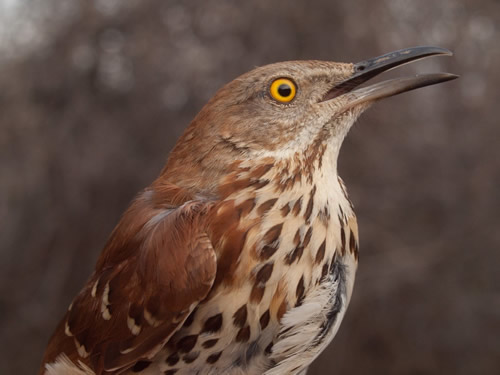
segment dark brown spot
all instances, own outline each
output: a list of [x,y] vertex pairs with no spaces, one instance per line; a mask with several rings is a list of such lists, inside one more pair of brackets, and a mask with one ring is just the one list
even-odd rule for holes
[[138,361],[132,368],[132,372],[139,372],[147,368],[152,363],[149,361]]
[[342,256],[345,255],[345,246],[346,242],[345,231],[343,226],[342,225],[340,230],[341,240],[341,252]]
[[262,299],[265,291],[265,286],[254,285],[254,286],[252,289],[250,296],[250,302],[254,303],[255,304],[261,302]]
[[301,227],[299,227],[296,232],[295,236],[294,237],[293,243],[295,246],[299,245],[301,237],[300,233],[301,229]]
[[177,342],[177,349],[179,352],[183,352],[185,353],[189,352],[193,349],[196,344],[198,337],[198,335],[190,335],[184,337]]
[[322,167],[322,165],[323,157],[326,150],[326,145],[323,143],[322,142],[318,155],[318,160],[319,158],[318,167],[320,171]]
[[267,259],[274,254],[278,247],[277,241],[279,238],[283,226],[283,222],[270,228],[265,234],[262,239],[262,240],[266,245],[263,246],[261,253],[261,258]]
[[292,210],[292,212],[296,217],[299,214],[302,206],[302,197],[300,197],[295,203]]
[[358,253],[358,245],[356,239],[352,230],[350,230],[350,239],[349,243],[350,251],[357,259]]
[[301,181],[301,174],[299,171],[295,171],[297,172],[284,180],[280,180],[279,187],[281,191],[285,191],[291,189],[297,183]]
[[262,260],[266,260],[270,258],[277,250],[279,248],[279,244],[275,243],[277,244],[267,245],[265,245],[262,249],[260,255],[260,256]]
[[215,353],[209,356],[206,360],[207,363],[212,364],[216,363],[219,359],[221,357],[222,351]]
[[277,188],[283,192],[292,188],[295,184],[301,180],[301,176],[300,172],[297,172],[297,173],[283,180],[280,179],[279,184],[278,182]]
[[315,185],[311,191],[309,200],[307,205],[306,210],[304,214],[304,218],[306,222],[309,222],[311,214],[312,214],[314,200],[314,196],[316,191],[316,187]]
[[344,196],[346,199],[351,205],[352,208],[352,203],[350,201],[347,191],[346,187],[342,179],[339,177],[342,189]]
[[166,362],[169,366],[173,366],[178,363],[179,359],[179,356],[177,352],[172,353],[168,358],[167,356]]
[[269,308],[267,311],[262,314],[259,320],[262,331],[263,330],[266,328],[270,320],[270,313]]
[[221,197],[227,197],[233,193],[237,191],[240,191],[254,184],[254,182],[249,178],[237,179],[237,177],[232,176],[232,179],[228,180],[221,185],[220,184],[219,191]]
[[242,327],[246,324],[247,316],[247,308],[246,304],[243,304],[233,315],[233,321],[234,325],[241,328]]
[[303,244],[304,247],[306,247],[308,246],[312,236],[312,226],[310,226],[304,237]]
[[300,260],[301,257],[303,253],[304,247],[300,245],[298,246],[296,246],[291,252],[287,254],[285,261],[287,265],[290,265],[296,261]]
[[260,205],[257,209],[257,213],[262,216],[263,215],[265,214],[273,207],[277,200],[277,198],[273,199],[268,200]]
[[325,263],[322,268],[321,276],[321,280],[324,280],[326,277],[328,273],[329,269],[328,263]]
[[304,277],[302,276],[298,284],[297,283],[296,293],[297,301],[295,307],[296,305],[296,307],[301,305],[303,301],[305,289],[304,282]]
[[211,339],[206,341],[202,344],[203,348],[210,348],[214,346],[215,346],[219,339]]
[[267,185],[271,181],[267,180],[259,180],[251,185],[256,189],[254,190],[258,190]]
[[220,329],[222,325],[223,319],[222,312],[211,317],[206,320],[202,329],[200,333],[211,332],[216,332]]
[[290,210],[290,204],[288,204],[290,203],[286,204],[282,207],[280,211],[281,211],[281,215],[284,217],[285,217],[289,214]]
[[341,205],[338,206],[339,210],[339,221],[341,225],[343,223],[345,219],[345,215],[341,206]]
[[265,353],[268,355],[272,353],[272,349],[274,344],[273,342],[270,342],[268,346],[265,349]]
[[304,152],[304,164],[303,168],[307,171],[307,179],[310,184],[313,180],[313,173],[315,169],[315,161],[318,160],[318,168],[321,169],[322,164],[322,160],[327,146],[323,143],[326,135],[324,129],[314,140],[310,145]]
[[263,237],[263,242],[267,243],[271,243],[277,240],[280,236],[283,225],[283,223],[280,223],[270,228]]
[[319,214],[319,218],[322,224],[326,227],[328,227],[330,216],[328,204],[327,204],[320,210]]
[[179,370],[177,369],[171,369],[166,371],[165,370],[164,375],[172,375],[177,374],[175,373]]
[[194,362],[198,357],[200,353],[199,351],[195,351],[197,352],[192,352],[188,354],[183,357],[183,361],[188,364]]
[[91,342],[90,337],[91,339],[91,336],[88,328],[83,330],[82,331],[82,332],[73,333],[74,335],[75,340],[82,346],[86,348],[87,351],[89,347],[90,348],[89,342]]
[[239,342],[246,342],[249,340],[250,336],[250,328],[248,325],[240,329],[236,337],[236,341]]
[[326,239],[325,239],[320,246],[316,254],[315,261],[316,264],[320,264],[324,258],[325,254],[326,246]]
[[135,325],[140,326],[142,322],[143,316],[143,307],[138,304],[132,303],[129,308],[128,316],[134,321]]
[[239,211],[239,217],[241,218],[246,216],[252,211],[256,204],[255,199],[251,198],[244,201],[235,208]]
[[255,178],[260,178],[265,174],[272,168],[274,164],[260,164],[255,168],[253,168],[249,174],[250,177]]
[[296,173],[293,177],[293,183],[295,184],[301,181],[302,177],[302,173],[300,172],[296,172]]
[[267,282],[272,274],[274,263],[268,263],[263,266],[260,269],[257,273],[255,280],[256,280],[256,285],[259,284],[263,285]]
[[347,198],[349,204],[352,211],[354,211],[354,205],[352,201],[348,198],[348,200]]
[[333,272],[335,265],[336,267],[337,261],[337,253],[334,253],[334,254],[330,263],[329,270],[331,272]]
[[159,294],[155,294],[147,300],[146,310],[147,308],[147,310],[151,315],[153,319],[158,320],[157,317],[159,313],[161,304],[161,299]]
[[193,323],[196,311],[197,311],[197,309],[196,307],[186,319],[183,325],[184,327],[188,327]]

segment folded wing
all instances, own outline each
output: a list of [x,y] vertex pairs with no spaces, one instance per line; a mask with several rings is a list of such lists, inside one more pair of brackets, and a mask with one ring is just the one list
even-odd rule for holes
[[94,273],[83,289],[74,300],[51,340],[45,354],[44,363],[52,363],[61,355],[65,355],[74,363],[81,363],[92,368],[96,374],[121,372],[132,367],[139,361],[154,356],[182,324],[197,304],[205,298],[211,289],[216,273],[216,257],[211,243],[205,231],[207,218],[211,205],[209,201],[187,199],[178,188],[170,187],[161,191],[147,190],[133,203],[113,232],[98,262]]

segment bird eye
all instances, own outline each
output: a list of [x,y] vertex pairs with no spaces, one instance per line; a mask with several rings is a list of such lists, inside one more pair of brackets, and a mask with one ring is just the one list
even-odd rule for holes
[[296,93],[296,86],[292,80],[285,78],[279,78],[272,82],[270,89],[270,93],[272,97],[279,102],[283,103],[287,103],[291,101],[295,97]]

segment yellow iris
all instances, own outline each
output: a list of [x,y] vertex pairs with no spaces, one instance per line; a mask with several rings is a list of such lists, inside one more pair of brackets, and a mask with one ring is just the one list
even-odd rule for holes
[[270,93],[272,97],[279,102],[283,103],[287,103],[291,101],[295,97],[296,93],[296,86],[292,80],[285,78],[279,78],[272,82],[270,89]]

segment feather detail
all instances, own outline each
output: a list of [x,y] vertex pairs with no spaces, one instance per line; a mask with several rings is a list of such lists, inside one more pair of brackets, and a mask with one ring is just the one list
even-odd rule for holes
[[64,354],[59,355],[54,363],[46,364],[45,369],[44,375],[96,375],[90,368],[80,361],[78,361],[78,364],[75,364]]
[[[153,357],[181,325],[195,307],[209,293],[216,276],[216,255],[206,232],[207,223],[213,203],[202,199],[193,200],[188,193],[173,185],[157,185],[158,192],[153,188],[145,191],[135,200],[113,232],[97,264],[94,274],[72,303],[71,307],[50,341],[44,360],[51,372],[57,374],[60,368],[68,368],[70,361],[77,371],[91,369],[98,375],[108,371],[123,372],[142,359]],[[84,367],[75,365],[79,360]]]

